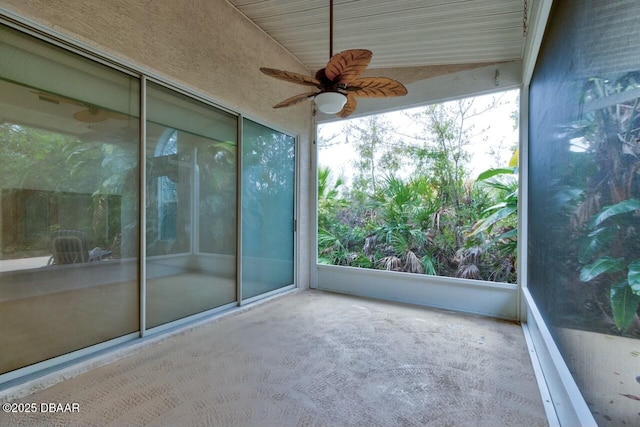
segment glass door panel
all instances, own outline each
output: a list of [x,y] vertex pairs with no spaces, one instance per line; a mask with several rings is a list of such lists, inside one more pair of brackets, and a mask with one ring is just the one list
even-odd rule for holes
[[138,234],[139,83],[137,79],[4,27],[0,27],[0,186],[0,350],[0,374],[139,331]]
[[295,176],[295,138],[245,119],[243,123],[243,144],[242,241],[243,254],[242,263],[242,298],[246,299],[293,284],[294,280],[294,238]]
[[236,301],[236,158],[237,120],[235,116],[198,102],[156,84],[150,82],[147,89],[146,218],[146,296],[147,300],[146,327],[150,328]]

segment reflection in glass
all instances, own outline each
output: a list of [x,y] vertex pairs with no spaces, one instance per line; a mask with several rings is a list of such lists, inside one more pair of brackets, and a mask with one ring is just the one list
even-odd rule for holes
[[139,330],[138,243],[138,80],[4,28],[0,28],[0,253],[0,374]]
[[294,283],[294,205],[295,183],[295,139],[289,136],[248,120],[243,121],[243,154],[242,235],[243,255],[242,296],[244,300]]
[[529,222],[529,288],[599,425],[638,425],[638,376],[640,372],[637,355],[640,336],[640,321],[637,314],[640,306],[640,144],[640,59],[635,53],[640,42],[637,21],[640,16],[640,6],[637,1],[595,2],[571,0],[554,7],[554,17],[531,86]]
[[147,301],[146,326],[150,328],[236,301],[235,267],[236,239],[235,225],[236,211],[236,151],[237,119],[233,116],[192,100],[155,84],[149,83],[147,93],[147,114],[146,239]]

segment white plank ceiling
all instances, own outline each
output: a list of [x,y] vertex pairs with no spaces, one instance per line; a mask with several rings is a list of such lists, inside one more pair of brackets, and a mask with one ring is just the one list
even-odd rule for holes
[[[479,64],[522,60],[524,48],[523,23],[525,0],[334,0],[334,53],[348,49],[360,48],[372,50],[374,54],[369,69],[388,68],[425,67],[448,64]],[[312,71],[324,67],[329,58],[329,0],[227,0],[287,49]],[[530,10],[532,0],[528,0]]]

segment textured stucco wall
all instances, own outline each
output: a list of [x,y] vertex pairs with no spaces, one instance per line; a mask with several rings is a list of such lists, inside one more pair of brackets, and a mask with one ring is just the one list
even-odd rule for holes
[[310,175],[309,168],[311,117],[311,103],[280,110],[273,110],[271,105],[300,92],[300,87],[271,79],[259,72],[259,67],[264,66],[308,73],[305,67],[266,34],[224,0],[0,0],[0,8],[42,25],[164,78],[183,85],[251,118],[298,136],[300,140],[299,161],[300,192],[298,198],[300,213],[298,220],[298,279],[300,287],[307,287],[309,282],[309,204]]

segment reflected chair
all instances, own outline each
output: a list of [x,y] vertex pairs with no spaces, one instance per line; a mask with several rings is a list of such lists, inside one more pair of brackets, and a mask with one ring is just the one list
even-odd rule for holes
[[111,251],[104,251],[99,248],[95,248],[90,251],[88,249],[86,234],[79,230],[60,230],[53,233],[51,238],[52,258],[52,263],[57,265],[68,264],[83,263],[101,260],[111,255]]

